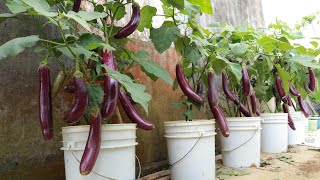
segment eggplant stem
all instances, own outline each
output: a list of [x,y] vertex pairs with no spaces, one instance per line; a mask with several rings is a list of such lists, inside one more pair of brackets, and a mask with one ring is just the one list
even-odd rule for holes
[[119,124],[123,124],[122,116],[121,116],[118,105],[116,109],[115,108],[117,118],[117,122],[115,123]]

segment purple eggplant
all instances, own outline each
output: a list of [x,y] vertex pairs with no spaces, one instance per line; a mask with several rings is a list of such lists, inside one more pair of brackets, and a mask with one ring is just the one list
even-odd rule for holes
[[81,3],[81,0],[74,0],[73,11],[75,12],[79,12]]
[[197,94],[197,93],[193,91],[184,75],[183,69],[181,65],[182,64],[177,64],[176,67],[176,77],[179,85],[184,94],[191,100],[199,104],[203,104],[204,102],[203,98]]
[[224,114],[220,108],[219,106],[213,106],[213,105],[209,100],[209,105],[212,112],[221,132],[224,137],[228,137],[230,133],[229,130],[226,118],[225,118]]
[[215,73],[213,71],[209,71],[208,74],[208,97],[210,102],[214,107],[217,106],[218,106],[219,100],[219,94],[218,89],[215,82],[216,80]]
[[309,77],[310,81],[309,86],[308,86],[311,91],[314,92],[315,90],[316,83],[316,79],[314,71],[309,67],[308,69],[309,73]]
[[38,67],[39,76],[39,113],[40,125],[41,127],[44,140],[50,140],[53,136],[53,130],[52,111],[51,92],[50,71],[50,70],[47,64],[43,64]]
[[251,95],[250,96],[251,103],[252,111],[253,114],[257,112],[258,111],[258,107],[257,98],[254,92],[252,91]]
[[288,113],[288,124],[292,130],[296,130],[294,123],[291,116],[289,112],[288,105],[284,103],[283,104],[283,109],[285,113]]
[[204,95],[203,94],[203,83],[201,82],[199,82],[197,86],[196,93],[200,96]]
[[139,115],[137,111],[135,110],[125,92],[121,92],[120,90],[119,98],[122,106],[126,114],[131,121],[137,124],[138,127],[144,130],[151,130],[155,128],[155,126],[150,122],[145,119]]
[[133,33],[137,28],[139,24],[140,20],[140,7],[138,3],[134,2],[132,4],[132,15],[130,20],[127,25],[121,28],[114,36],[115,39],[120,39],[125,38]]
[[222,74],[222,84],[223,90],[227,98],[229,99],[237,105],[239,105],[239,98],[237,98],[233,92],[232,93],[229,87],[229,84],[227,74],[226,76],[223,72]]
[[299,96],[298,99],[299,104],[301,109],[303,113],[306,118],[310,116],[308,115],[310,115],[306,106],[302,98],[302,96]]
[[250,81],[249,76],[247,71],[246,66],[242,66],[242,82],[243,94],[246,96],[248,96],[250,92]]
[[74,102],[72,108],[68,111],[66,113],[64,117],[65,122],[71,124],[77,123],[84,114],[88,105],[89,97],[88,99],[88,94],[85,83],[83,77],[79,76],[74,76],[73,78],[73,82],[75,86],[75,90],[74,94],[75,94]]
[[296,91],[292,84],[290,84],[290,89],[289,89],[291,94],[294,96],[298,97],[301,96],[299,92]]
[[90,129],[86,145],[80,164],[80,173],[83,175],[88,175],[92,170],[98,157],[100,149],[101,141],[102,118],[102,117],[99,109],[94,109],[90,114]]
[[240,104],[240,110],[243,115],[247,117],[251,117],[251,113],[250,112],[247,108],[246,106],[241,103]]
[[[116,109],[119,95],[119,82],[116,80],[108,76],[105,76],[104,81],[104,96],[102,104],[101,113],[103,118],[108,119],[109,119],[115,110]],[[110,69],[115,70],[114,57],[112,51],[104,51],[102,55],[103,61],[104,64],[110,68]],[[104,74],[105,73],[105,69],[103,69]]]

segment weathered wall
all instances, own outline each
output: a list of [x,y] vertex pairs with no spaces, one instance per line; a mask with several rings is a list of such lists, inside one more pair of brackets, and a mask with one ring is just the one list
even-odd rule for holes
[[[52,179],[63,179],[64,175],[63,160],[63,153],[60,149],[61,145],[61,127],[65,126],[62,120],[62,116],[64,112],[70,104],[70,96],[62,93],[54,100],[54,129],[55,135],[52,141],[46,143],[42,138],[38,120],[38,104],[37,106],[38,82],[37,68],[41,59],[30,51],[25,51],[16,57],[7,59],[0,61],[0,83],[1,87],[0,98],[0,179],[9,179],[15,177],[27,177],[30,179],[49,177]],[[141,80],[141,82],[147,86],[147,92],[153,96],[153,99],[149,106],[150,115],[146,118],[156,124],[157,128],[151,132],[139,130],[137,135],[139,144],[137,147],[137,154],[143,164],[165,160],[167,156],[165,143],[163,121],[176,120],[181,119],[180,111],[172,107],[171,103],[178,100],[181,93],[180,90],[173,92],[171,87],[161,80],[154,82],[141,73],[136,73],[135,76]],[[219,20],[236,25],[244,20],[248,20],[255,26],[259,26],[263,24],[263,20],[260,0],[245,0],[241,1],[237,0],[214,0],[215,20]],[[129,45],[134,51],[144,50],[148,51],[152,56],[152,60],[158,63],[168,70],[174,79],[174,64],[180,59],[172,48],[160,55],[154,49],[150,43],[142,42],[137,42]],[[33,34],[33,28],[14,20],[10,20],[0,25],[0,45],[12,38],[29,35]],[[6,12],[4,1],[0,1],[0,13]],[[57,73],[56,68],[52,67],[52,79]],[[201,20],[209,24],[213,20],[207,17],[207,20]],[[207,115],[199,113],[197,118],[207,117]],[[142,108],[136,107],[142,112]]]

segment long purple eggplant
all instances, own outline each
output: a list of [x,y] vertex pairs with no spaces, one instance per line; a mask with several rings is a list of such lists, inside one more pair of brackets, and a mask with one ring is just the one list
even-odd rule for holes
[[310,115],[306,106],[302,98],[302,96],[299,96],[298,99],[299,104],[302,111],[305,117],[309,117],[309,115]]
[[75,90],[74,94],[75,94],[74,102],[72,108],[68,111],[66,113],[64,117],[65,122],[71,124],[77,123],[84,114],[88,105],[88,101],[89,101],[88,97],[88,93],[86,87],[83,77],[78,76],[74,76],[73,78],[73,82],[75,86]]
[[88,175],[92,170],[99,154],[101,142],[101,137],[102,121],[102,117],[99,109],[94,109],[90,114],[90,129],[86,145],[80,164],[80,173],[83,175]]
[[277,76],[276,81],[276,85],[278,92],[279,95],[281,100],[285,103],[287,104],[287,97],[284,90],[282,83],[282,81],[279,76],[278,78]]
[[43,64],[41,65],[40,65],[38,69],[39,75],[39,113],[40,125],[41,127],[44,140],[50,140],[53,136],[53,129],[52,112],[51,91],[50,74],[50,70],[48,66],[49,65]]
[[214,107],[217,106],[218,106],[219,100],[219,94],[218,89],[215,82],[216,80],[215,73],[213,71],[209,71],[208,74],[208,97],[210,102]]
[[137,111],[135,110],[125,92],[121,92],[120,90],[119,98],[122,106],[126,114],[131,121],[137,124],[138,127],[144,130],[151,130],[155,128],[155,126],[150,122],[145,119],[139,115]]
[[290,84],[290,89],[289,87],[290,92],[292,95],[297,97],[301,96],[300,93],[296,91],[292,84]]
[[288,124],[292,130],[296,130],[294,123],[291,116],[289,112],[288,105],[284,103],[283,104],[283,109],[285,113],[288,113]]
[[229,99],[237,105],[239,105],[239,98],[237,98],[233,92],[232,93],[229,87],[229,84],[227,74],[226,76],[223,72],[222,74],[222,84],[223,90],[227,98]]
[[[103,118],[108,119],[109,119],[115,110],[116,109],[119,95],[119,82],[116,80],[108,76],[105,76],[104,81],[104,96],[102,104],[101,113]],[[104,51],[102,54],[103,62],[104,64],[110,68],[110,69],[115,70],[114,57],[112,51]],[[106,72],[104,68],[103,70],[104,74]]]
[[314,72],[312,68],[311,70],[310,66],[308,69],[309,73],[309,77],[310,81],[309,86],[308,86],[311,91],[314,92],[315,91],[316,81],[315,73]]
[[81,3],[81,0],[74,0],[73,11],[75,12],[79,12]]
[[213,106],[213,105],[209,100],[209,105],[211,110],[218,125],[221,132],[224,137],[228,137],[230,133],[229,130],[226,118],[225,118],[224,114],[220,108],[219,106]]
[[132,34],[137,28],[139,24],[140,20],[140,7],[138,3],[134,2],[132,4],[132,15],[130,20],[127,25],[121,28],[114,36],[115,39],[121,39],[126,37]]
[[240,103],[240,110],[243,115],[247,117],[251,117],[251,113],[250,112],[244,104]]
[[247,71],[246,66],[242,66],[242,82],[243,94],[246,96],[248,96],[250,92],[250,81],[249,76]]
[[288,105],[291,106],[293,105],[292,102],[290,95],[288,95],[287,102]]
[[177,64],[176,67],[176,77],[179,85],[184,94],[191,100],[199,104],[203,104],[204,102],[203,98],[197,94],[197,93],[193,91],[184,75],[183,69],[181,65],[182,64]]
[[257,98],[254,92],[252,91],[251,95],[250,96],[251,104],[252,112],[253,114],[257,112],[258,111],[258,107]]

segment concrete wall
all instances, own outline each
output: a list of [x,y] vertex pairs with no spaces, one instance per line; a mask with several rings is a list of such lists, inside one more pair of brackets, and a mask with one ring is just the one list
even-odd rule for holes
[[[63,113],[67,110],[70,105],[72,97],[64,93],[60,93],[53,103],[54,127],[55,136],[51,141],[46,142],[42,139],[38,117],[38,79],[37,68],[41,59],[30,50],[22,53],[16,57],[5,59],[0,62],[0,131],[0,179],[7,179],[21,177],[32,179],[44,177],[48,179],[63,179],[64,175],[63,160],[63,152],[60,150],[62,138],[60,132],[62,127],[66,125],[62,120]],[[147,91],[154,97],[149,106],[150,115],[146,118],[156,124],[157,128],[151,132],[138,130],[138,139],[137,154],[143,164],[154,162],[162,161],[167,159],[163,122],[168,121],[181,119],[180,110],[172,108],[171,103],[177,101],[181,93],[180,89],[174,92],[171,87],[161,80],[154,82],[141,73],[138,68],[135,72],[136,78],[139,78],[147,87]],[[236,25],[241,22],[248,19],[255,26],[259,26],[263,24],[263,20],[260,0],[247,0],[242,1],[224,0],[214,0],[214,4],[215,14],[214,19],[224,21]],[[158,63],[168,70],[174,79],[174,64],[180,59],[172,48],[160,55],[154,49],[148,42],[135,42],[127,46],[136,51],[145,50],[149,52],[152,56],[152,60]],[[15,20],[10,20],[0,25],[0,45],[12,38],[29,35],[33,34],[34,28]],[[0,13],[6,12],[5,2],[0,0]],[[208,118],[208,114],[197,113],[195,118]],[[52,68],[52,79],[57,73],[57,69],[53,63]],[[204,22],[209,23],[213,19],[207,17]],[[136,107],[142,112],[142,108]],[[53,30],[51,35],[55,36]],[[128,118],[124,120],[128,123]]]

